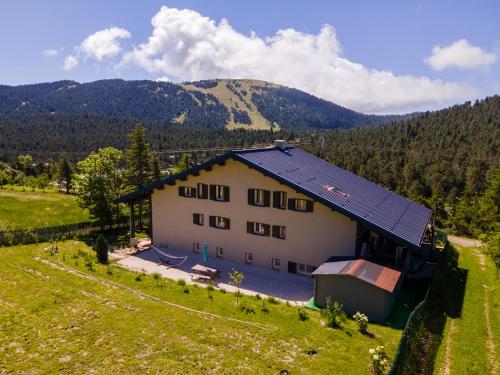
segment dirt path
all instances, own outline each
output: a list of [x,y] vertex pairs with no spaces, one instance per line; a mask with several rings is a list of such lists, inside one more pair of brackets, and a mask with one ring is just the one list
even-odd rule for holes
[[450,319],[450,323],[448,333],[446,337],[445,363],[443,368],[442,369],[441,374],[448,375],[452,374],[451,373],[450,366],[451,368],[451,352],[452,348],[451,348],[453,340],[453,337],[456,330],[456,322],[454,319]]
[[447,237],[450,243],[455,244],[466,247],[482,247],[483,243],[481,241],[474,239],[467,238],[450,235],[447,236]]
[[497,375],[499,370],[498,363],[496,357],[496,351],[490,319],[489,310],[489,290],[486,288],[485,292],[484,303],[485,318],[487,331],[487,339],[488,355],[490,363],[492,375]]

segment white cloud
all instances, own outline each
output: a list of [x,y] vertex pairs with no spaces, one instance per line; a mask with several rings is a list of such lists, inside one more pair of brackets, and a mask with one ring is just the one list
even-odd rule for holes
[[79,46],[75,48],[75,52],[67,57],[64,64],[64,70],[70,70],[77,66],[82,58],[85,59],[93,59],[98,61],[118,55],[122,50],[120,43],[120,39],[127,39],[131,37],[131,35],[127,30],[122,28],[113,27],[98,31],[84,39]]
[[139,66],[152,73],[162,74],[182,80],[192,80],[216,78],[250,78],[266,80],[296,88],[356,110],[373,113],[400,112],[431,106],[443,105],[455,100],[470,97],[475,89],[465,85],[409,75],[398,76],[389,71],[371,69],[343,57],[340,43],[332,26],[325,25],[318,34],[310,34],[290,29],[279,30],[271,37],[263,38],[255,34],[245,35],[237,31],[224,19],[218,23],[191,10],[180,10],[163,6],[152,19],[153,31],[148,40],[124,55],[120,65],[131,63]]
[[48,58],[55,57],[59,52],[59,50],[51,48],[49,49],[47,49],[42,52],[44,56]]
[[120,39],[126,39],[131,37],[131,35],[127,30],[122,28],[112,27],[96,32],[85,39],[81,44],[81,49],[87,58],[93,58],[99,61],[103,60],[104,58],[116,56],[117,54],[121,52]]
[[73,55],[69,55],[65,58],[64,62],[63,69],[67,71],[69,71],[76,67],[79,63],[79,61],[77,57]]
[[171,82],[171,81],[167,76],[163,76],[158,78],[154,81],[159,82]]
[[466,39],[460,39],[448,46],[443,47],[437,46],[432,49],[432,55],[424,60],[435,70],[441,71],[442,70],[448,68],[469,69],[488,66],[496,62],[496,55],[493,53],[489,53],[484,51],[480,48],[471,44]]

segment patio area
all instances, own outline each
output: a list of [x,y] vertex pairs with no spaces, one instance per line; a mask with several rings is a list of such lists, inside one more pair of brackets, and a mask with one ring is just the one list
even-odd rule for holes
[[[244,273],[244,279],[240,288],[241,293],[249,295],[273,296],[280,299],[292,302],[303,303],[307,302],[313,295],[314,282],[312,277],[291,274],[285,271],[276,272],[270,269],[225,259],[209,257],[207,266],[221,270],[219,277],[211,284],[215,287],[222,288],[230,292],[236,291],[235,287],[229,284],[229,273],[235,270]],[[171,249],[160,249],[170,255],[180,257],[188,256],[187,261],[177,267],[170,267],[160,262],[152,249],[124,257],[116,262],[127,269],[145,272],[149,274],[156,272],[169,279],[176,280],[183,279],[189,284],[194,284],[189,274],[194,265],[203,263],[201,254]],[[206,283],[195,282],[201,286],[206,286]]]

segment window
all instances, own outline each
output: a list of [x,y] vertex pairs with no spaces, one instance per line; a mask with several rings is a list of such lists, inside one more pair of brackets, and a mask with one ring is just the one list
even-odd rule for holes
[[199,242],[193,242],[193,252],[195,253],[199,253],[200,249],[200,245]]
[[254,258],[253,257],[253,253],[249,252],[248,252],[246,253],[245,254],[245,262],[248,263],[253,263]]
[[209,225],[216,228],[229,230],[230,228],[230,219],[228,218],[217,216],[210,216],[209,219]]
[[208,199],[208,186],[207,184],[199,183],[197,184],[198,198],[201,199]]
[[273,192],[273,206],[274,208],[285,209],[287,208],[287,193],[282,191],[277,191]]
[[272,268],[276,270],[279,270],[280,268],[280,259],[276,258],[272,258]]
[[253,222],[247,222],[247,233],[264,236],[269,236],[270,234],[270,225],[268,224]]
[[251,205],[263,207],[269,207],[270,205],[270,191],[262,189],[248,189],[248,204]]
[[197,213],[193,213],[193,224],[200,225],[204,225],[204,215],[202,214]]
[[306,211],[307,209],[307,201],[302,199],[296,199],[295,202],[295,210],[300,211]]
[[213,200],[223,202],[229,202],[229,186],[221,185],[210,185],[210,199]]
[[190,187],[179,187],[179,196],[188,197],[192,198],[196,197],[196,188]]
[[313,212],[313,202],[312,200],[300,199],[288,199],[288,209],[291,210],[305,212]]
[[285,239],[286,237],[286,227],[282,226],[274,225],[272,227],[272,236],[275,238],[281,239]]
[[315,266],[298,263],[297,264],[297,272],[303,274],[311,274],[316,268]]
[[218,258],[222,258],[223,256],[223,248],[221,247],[216,247],[216,255]]

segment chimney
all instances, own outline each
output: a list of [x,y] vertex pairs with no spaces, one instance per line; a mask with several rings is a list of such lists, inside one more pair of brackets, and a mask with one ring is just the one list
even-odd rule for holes
[[286,141],[284,140],[275,140],[274,143],[275,147],[282,150],[286,149]]

